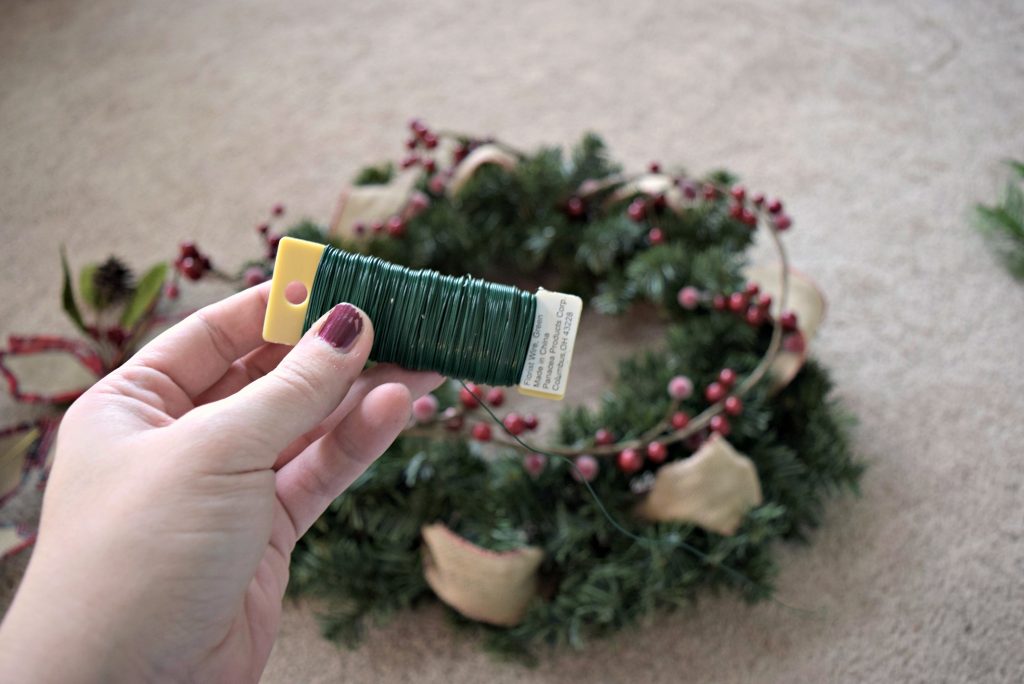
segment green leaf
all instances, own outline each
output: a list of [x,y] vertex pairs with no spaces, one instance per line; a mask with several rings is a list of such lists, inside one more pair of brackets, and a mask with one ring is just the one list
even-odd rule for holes
[[62,305],[65,312],[75,325],[84,333],[89,334],[75,299],[69,267],[64,247],[62,246],[60,250],[63,276],[62,299]]
[[127,330],[132,330],[155,303],[160,294],[166,278],[168,268],[166,263],[160,263],[150,269],[140,280],[133,296],[127,305],[121,318],[121,326]]
[[98,268],[98,264],[88,264],[80,270],[79,279],[79,293],[85,304],[96,310],[100,310],[102,308],[96,294],[94,283],[94,277]]

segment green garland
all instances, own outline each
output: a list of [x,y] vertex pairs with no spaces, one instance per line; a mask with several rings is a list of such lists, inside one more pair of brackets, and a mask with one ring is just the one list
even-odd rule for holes
[[[802,540],[818,523],[827,498],[843,489],[855,490],[862,468],[849,451],[848,417],[830,396],[832,385],[827,371],[811,359],[787,387],[773,396],[760,384],[745,396],[743,414],[731,419],[730,443],[755,463],[765,503],[749,512],[735,536],[720,536],[686,523],[645,523],[630,515],[639,498],[629,485],[637,480],[604,459],[592,486],[614,518],[643,537],[680,540],[706,554],[705,559],[675,545],[640,545],[613,528],[566,464],[552,459],[539,474],[527,474],[518,450],[466,440],[462,432],[414,433],[402,438],[339,499],[300,542],[293,555],[292,594],[323,599],[325,634],[354,643],[366,618],[413,606],[434,597],[423,576],[420,527],[439,521],[479,546],[501,551],[529,544],[543,548],[542,592],[516,627],[500,628],[472,623],[450,610],[458,623],[477,624],[495,652],[528,659],[540,644],[580,646],[587,637],[611,633],[654,611],[691,602],[703,588],[729,587],[750,600],[769,598],[776,567],[771,548],[776,540]],[[519,155],[514,169],[483,165],[454,197],[444,191],[445,169],[426,169],[416,186],[429,199],[390,236],[384,232],[340,245],[412,267],[535,283],[581,295],[593,310],[612,316],[637,305],[654,305],[667,324],[665,346],[628,357],[597,408],[569,407],[561,413],[558,444],[583,450],[594,444],[595,432],[603,428],[624,439],[635,438],[677,408],[696,416],[708,403],[699,392],[675,405],[665,391],[670,378],[685,374],[701,389],[714,382],[720,369],[729,367],[743,377],[758,365],[771,338],[771,325],[751,325],[735,314],[705,304],[687,311],[676,302],[680,288],[692,285],[709,294],[743,290],[742,270],[754,231],[726,192],[734,179],[723,171],[693,182],[680,170],[672,175],[700,195],[681,212],[653,209],[661,235],[652,241],[650,223],[630,216],[630,197],[616,197],[626,181],[599,138],[587,134],[566,159],[557,147]],[[396,172],[390,164],[361,171],[358,183],[387,183]],[[299,238],[326,240],[326,230],[307,221],[288,232]],[[437,393],[442,408],[458,406],[457,388],[448,385]],[[668,461],[687,457],[693,449],[677,442],[669,445]],[[481,143],[460,136],[456,160]],[[618,179],[603,186],[594,179]]]

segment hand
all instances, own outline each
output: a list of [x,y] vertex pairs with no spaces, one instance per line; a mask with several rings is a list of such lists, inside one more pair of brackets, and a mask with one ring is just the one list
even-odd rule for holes
[[293,545],[327,507],[393,441],[409,420],[411,399],[438,386],[440,376],[381,366],[362,372],[373,341],[372,323],[356,308],[342,303],[317,323],[294,348],[262,343],[260,332],[270,286],[264,284],[201,310],[161,335],[122,367],[93,386],[68,410],[59,433],[54,464],[44,502],[38,542],[21,587],[0,631],[0,670],[14,681],[141,681],[152,680],[251,681],[259,678],[276,636]]

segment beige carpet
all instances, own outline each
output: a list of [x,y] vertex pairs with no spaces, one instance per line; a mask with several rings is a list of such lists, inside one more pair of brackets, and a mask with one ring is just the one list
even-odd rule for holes
[[860,416],[856,448],[871,463],[861,500],[840,500],[810,547],[785,549],[779,595],[785,602],[820,612],[815,617],[770,603],[750,608],[724,597],[546,661],[535,671],[493,662],[470,639],[451,633],[439,609],[397,616],[350,653],[319,639],[312,614],[290,610],[266,674],[266,681],[565,682],[589,681],[656,682],[933,682],[1020,681],[1024,671],[1024,419],[1024,289],[999,269],[967,223],[971,201],[994,196],[1003,156],[1024,154],[1024,9],[1019,2],[632,1],[464,3],[454,2],[167,2],[7,0],[0,10],[0,332],[70,330],[58,313],[57,243],[64,242],[78,262],[116,252],[136,263],[172,255],[179,238],[194,237],[215,254],[239,261],[257,248],[249,232],[272,201],[285,201],[291,213],[325,219],[343,182],[359,164],[399,153],[403,122],[414,113],[447,128],[496,133],[523,146],[573,140],[584,128],[595,128],[635,168],[655,158],[701,170],[721,164],[743,173],[749,184],[786,197],[797,222],[789,243],[794,262],[818,279],[830,297],[830,315],[816,351],[836,372],[843,398]]

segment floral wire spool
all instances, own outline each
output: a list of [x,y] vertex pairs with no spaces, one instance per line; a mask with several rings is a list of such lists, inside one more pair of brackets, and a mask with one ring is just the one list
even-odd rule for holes
[[389,263],[379,258],[350,253],[328,245],[321,257],[313,283],[303,325],[303,332],[337,303],[348,302],[362,308],[374,324],[375,337],[370,359],[381,362],[390,362],[412,370],[432,370],[447,376],[493,385],[510,386],[519,381],[526,358],[537,306],[535,295],[511,286],[491,283],[479,278],[446,276],[430,270],[415,270]]
[[[265,341],[292,344],[335,305],[346,301],[363,309],[374,325],[374,343],[370,353],[370,360],[394,363],[410,370],[431,370],[455,379],[498,386],[516,385],[523,394],[561,400],[565,392],[582,302],[577,296],[540,290],[536,294],[470,276],[450,277],[428,269],[410,269],[375,257],[349,252],[335,247],[288,237],[279,241],[263,334]],[[307,292],[296,302],[296,285]]]

